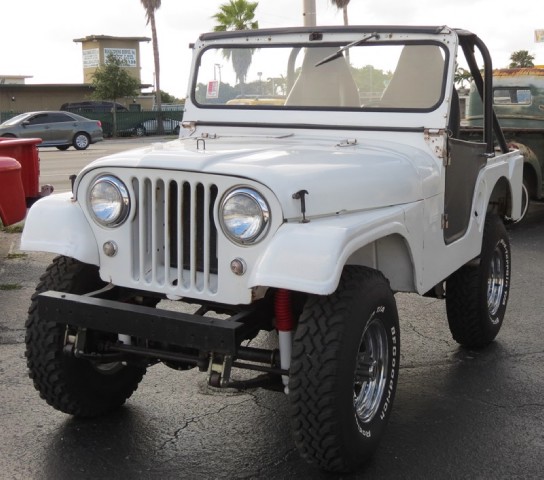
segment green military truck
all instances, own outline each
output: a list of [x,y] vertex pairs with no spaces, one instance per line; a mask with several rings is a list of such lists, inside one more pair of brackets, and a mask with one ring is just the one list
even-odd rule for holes
[[[493,101],[495,114],[501,126],[507,141],[512,146],[520,149],[524,156],[522,218],[526,215],[530,200],[543,200],[544,193],[544,66],[528,68],[498,69],[493,71]],[[467,130],[471,131],[475,127],[481,127],[483,115],[482,103],[474,84],[470,89],[466,112],[466,122]]]

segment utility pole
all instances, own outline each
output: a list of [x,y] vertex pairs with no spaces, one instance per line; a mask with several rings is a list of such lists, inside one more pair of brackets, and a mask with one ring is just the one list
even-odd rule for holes
[[316,0],[303,0],[303,25],[311,27],[316,25]]

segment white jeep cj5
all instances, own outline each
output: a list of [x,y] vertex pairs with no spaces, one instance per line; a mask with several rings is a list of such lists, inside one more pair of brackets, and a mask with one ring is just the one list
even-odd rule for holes
[[[147,368],[160,362],[179,370],[196,367],[207,372],[211,386],[230,386],[234,369],[248,369],[277,378],[289,402],[294,441],[304,459],[332,472],[356,469],[374,452],[391,413],[399,371],[400,335],[394,292],[409,292],[445,298],[449,325],[453,338],[463,346],[483,347],[495,338],[503,322],[510,286],[511,256],[504,222],[520,217],[523,155],[508,148],[491,106],[491,58],[483,42],[471,32],[444,27],[352,26],[277,29],[203,34],[192,47],[194,54],[182,132],[177,140],[106,157],[92,163],[76,176],[72,193],[53,195],[38,201],[29,212],[22,238],[22,249],[59,253],[42,278],[32,301],[27,325],[26,354],[30,375],[43,398],[55,408],[78,417],[98,416],[118,407],[135,391]],[[478,141],[459,138],[459,102],[453,81],[458,59],[463,56],[484,102],[485,117]],[[277,348],[261,348],[248,343],[262,331],[277,332]],[[199,306],[189,311],[168,307],[182,303]]]

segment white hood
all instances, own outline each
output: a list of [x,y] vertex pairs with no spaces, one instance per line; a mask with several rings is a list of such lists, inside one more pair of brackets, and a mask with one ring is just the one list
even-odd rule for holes
[[117,154],[101,159],[87,166],[82,173],[96,168],[115,167],[181,170],[250,179],[265,185],[274,192],[284,208],[284,213],[289,219],[293,204],[292,194],[301,190],[307,190],[306,205],[308,216],[323,215],[370,209],[419,201],[439,191],[439,180],[434,159],[425,151],[404,145],[370,141],[364,141],[348,145],[331,138],[301,137],[278,138],[252,136],[231,138],[183,139]]

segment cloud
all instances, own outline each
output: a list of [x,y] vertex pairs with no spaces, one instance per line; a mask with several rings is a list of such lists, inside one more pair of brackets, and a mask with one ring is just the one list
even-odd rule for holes
[[[150,27],[146,25],[145,12],[138,0],[93,0],[92,7],[69,0],[19,0],[2,3],[2,40],[4,47],[0,74],[33,75],[32,83],[79,83],[83,80],[81,46],[72,40],[90,35],[139,36],[151,36]],[[534,29],[544,28],[544,23],[538,23],[538,15],[530,15],[534,10],[534,0],[521,0],[508,4],[486,0],[459,0],[444,4],[429,0],[352,0],[348,8],[350,24],[374,24],[447,25],[470,30],[479,35],[488,46],[496,66],[507,66],[511,52],[522,49],[536,55],[536,63],[544,63],[544,44],[534,44]],[[161,62],[161,85],[164,90],[178,97],[185,96],[191,59],[189,44],[197,39],[200,33],[212,30],[214,23],[212,16],[226,0],[208,0],[197,2],[174,0],[164,0],[156,15]],[[261,28],[302,25],[302,0],[260,0],[256,12]],[[332,6],[329,0],[316,0],[318,24],[343,24],[342,13]],[[153,56],[151,44],[142,43],[141,48],[142,82],[153,83]]]

